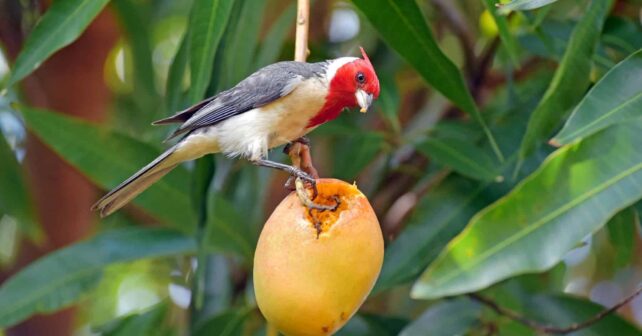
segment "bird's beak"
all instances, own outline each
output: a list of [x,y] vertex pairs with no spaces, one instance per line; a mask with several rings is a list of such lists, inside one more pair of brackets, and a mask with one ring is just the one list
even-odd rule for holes
[[365,113],[367,112],[373,100],[373,96],[374,95],[366,93],[363,89],[358,89],[355,94],[358,105],[361,107],[360,112]]

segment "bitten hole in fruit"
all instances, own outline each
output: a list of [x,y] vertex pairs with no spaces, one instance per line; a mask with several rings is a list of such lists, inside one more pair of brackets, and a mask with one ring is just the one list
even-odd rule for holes
[[317,185],[318,195],[314,200],[315,203],[322,205],[334,206],[338,204],[335,210],[330,210],[322,211],[315,209],[308,209],[307,214],[307,218],[311,225],[316,230],[317,238],[323,233],[328,231],[339,218],[342,211],[350,208],[354,202],[354,198],[362,195],[355,186],[336,183],[321,183]]

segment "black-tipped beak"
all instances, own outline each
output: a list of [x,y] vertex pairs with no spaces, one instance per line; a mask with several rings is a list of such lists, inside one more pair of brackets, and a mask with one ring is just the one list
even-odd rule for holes
[[366,92],[364,90],[358,89],[355,94],[357,102],[360,107],[360,112],[365,113],[367,112],[369,108],[373,101],[373,95]]

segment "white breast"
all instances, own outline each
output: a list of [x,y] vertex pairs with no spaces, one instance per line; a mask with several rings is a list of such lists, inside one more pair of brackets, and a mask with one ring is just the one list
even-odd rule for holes
[[324,105],[327,91],[327,83],[318,78],[312,78],[301,82],[290,94],[266,105],[232,117],[216,125],[195,132],[182,141],[177,151],[184,155],[185,160],[192,159],[211,153],[221,152],[229,156],[239,156],[251,159],[267,158],[268,149],[283,145],[304,135],[312,129],[306,128],[309,121]]

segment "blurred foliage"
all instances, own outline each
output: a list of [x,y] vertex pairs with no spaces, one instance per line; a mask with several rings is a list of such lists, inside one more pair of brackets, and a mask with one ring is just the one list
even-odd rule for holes
[[[351,1],[313,1],[310,35],[310,62],[357,53],[358,45],[367,49],[383,87],[372,114],[346,113],[311,134],[314,161],[321,174],[357,182],[375,208],[387,242],[383,269],[370,299],[338,335],[536,335],[535,331],[471,299],[467,294],[480,292],[504,307],[545,325],[565,326],[583,321],[637,289],[642,276],[640,228],[642,172],[642,52],[641,2],[632,0],[542,0],[482,1],[355,0]],[[113,187],[160,152],[160,142],[171,129],[149,127],[150,122],[233,85],[260,67],[293,56],[294,0],[99,1],[56,0],[35,22],[28,11],[22,21],[30,32],[16,60],[0,71],[0,205],[0,267],[10,267],[21,242],[44,240],[23,172],[26,128],[101,189]],[[209,156],[179,168],[133,201],[148,217],[134,211],[122,211],[100,222],[94,237],[52,253],[29,265],[0,286],[0,328],[11,326],[33,315],[80,304],[79,332],[109,335],[264,335],[266,325],[255,304],[251,273],[254,247],[265,219],[281,198],[284,175],[219,156]],[[21,81],[51,55],[74,41],[103,8],[114,13],[122,33],[104,65],[105,80],[114,95],[110,119],[101,125],[32,107],[20,92]],[[620,311],[575,334],[606,335],[641,334],[642,300],[636,300]],[[275,149],[270,157],[283,161],[288,159]]]

